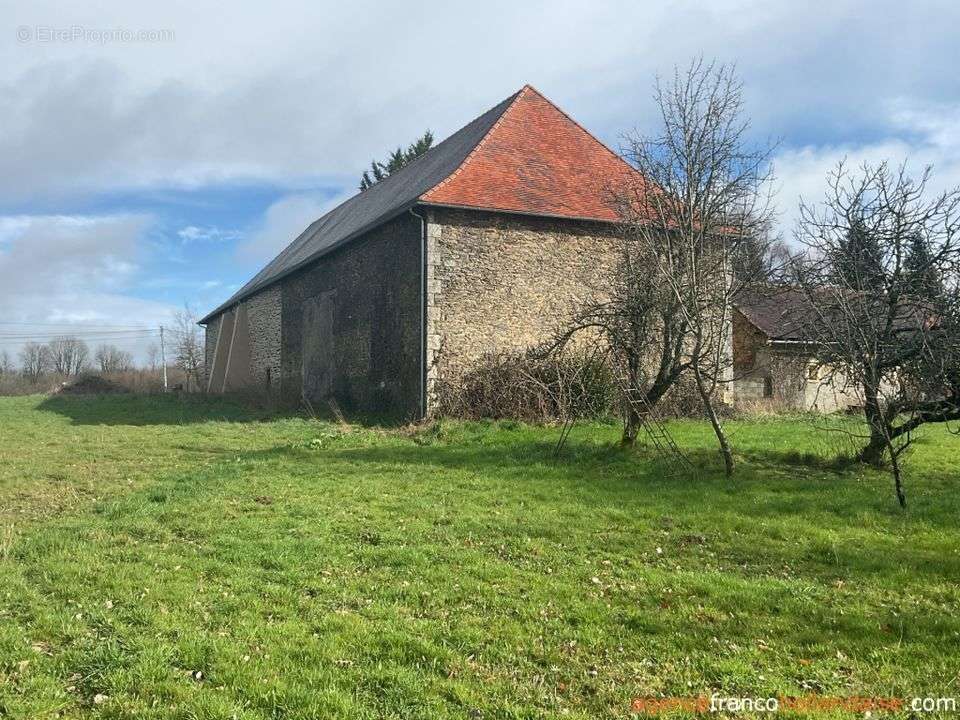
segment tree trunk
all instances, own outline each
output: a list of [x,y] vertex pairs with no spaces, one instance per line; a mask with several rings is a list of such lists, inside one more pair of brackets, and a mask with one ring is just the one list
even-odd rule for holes
[[897,452],[892,439],[888,439],[886,446],[889,453],[894,481],[896,495],[901,508],[906,508],[906,502],[902,482],[902,474]]
[[630,353],[627,359],[627,387],[623,395],[624,409],[624,430],[620,446],[633,447],[636,443],[636,439],[643,422],[643,418],[638,410],[638,398],[641,393],[639,386],[639,359]]
[[878,428],[871,427],[871,432],[868,444],[861,450],[858,458],[861,462],[878,467],[883,465],[883,458],[887,443],[882,431]]
[[890,433],[883,410],[880,405],[878,393],[874,387],[865,387],[864,392],[864,415],[870,431],[870,437],[868,443],[861,451],[858,459],[862,462],[875,466],[882,466],[884,453],[887,449]]
[[642,419],[635,407],[634,399],[629,394],[624,400],[625,405],[624,430],[620,445],[626,447],[633,447],[636,443],[636,439],[642,424]]
[[712,399],[706,387],[698,364],[694,362],[692,368],[698,391],[704,408],[718,441],[720,452],[723,458],[725,467],[725,473],[728,478],[733,476],[735,465],[733,455],[727,437],[714,407]]
[[899,462],[891,444],[891,460],[896,494],[899,503],[902,508],[906,508],[906,502],[902,482],[901,470]]

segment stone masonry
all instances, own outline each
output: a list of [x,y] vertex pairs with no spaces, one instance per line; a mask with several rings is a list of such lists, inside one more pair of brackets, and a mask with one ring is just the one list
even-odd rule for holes
[[772,340],[745,317],[739,309],[733,309],[733,342],[734,376],[732,384],[732,402],[739,407],[765,407],[808,411],[833,412],[863,404],[855,388],[847,386],[843,374],[818,365],[809,350],[799,343],[784,343]]
[[261,291],[245,301],[249,320],[250,350],[250,376],[254,385],[273,391],[278,390],[281,368],[281,319],[282,297],[280,285],[275,285]]
[[523,351],[546,341],[569,321],[578,308],[600,293],[606,275],[617,263],[613,224],[435,208],[428,215],[427,246],[427,347],[428,393],[438,380],[453,381],[486,353]]
[[303,396],[322,410],[332,398],[343,412],[411,419],[421,415],[421,299],[420,220],[406,212],[282,280],[282,394],[291,402],[299,402]]
[[[233,362],[230,375],[233,382],[227,383],[235,386],[237,382],[261,390],[277,391],[281,362],[281,289],[278,285],[265,289],[241,302],[247,322],[244,326],[244,332],[231,332],[233,326],[230,322],[221,341],[226,344],[220,351],[221,357],[232,354]],[[226,313],[209,321],[206,327],[205,344],[205,365],[207,376],[206,380],[209,384],[224,316],[232,313]],[[236,367],[236,358],[249,356],[248,367]],[[222,371],[214,384],[223,383]],[[227,345],[231,343],[235,344],[231,353]],[[219,392],[220,387],[212,387],[212,391]]]

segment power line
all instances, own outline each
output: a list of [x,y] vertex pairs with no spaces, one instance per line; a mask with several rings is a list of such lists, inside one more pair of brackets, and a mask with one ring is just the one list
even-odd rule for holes
[[58,330],[32,330],[28,329],[0,328],[0,335],[43,335],[56,336],[102,334],[131,334],[147,332],[158,332],[157,328],[114,329],[114,330],[92,328],[94,329]]
[[83,323],[69,322],[53,323],[21,321],[0,321],[0,326],[6,325],[23,326],[52,327],[70,329],[76,328],[95,329],[114,329],[145,330],[154,329],[149,326],[99,323]]
[[13,335],[15,334],[0,334],[0,340],[20,341],[39,340],[49,341],[53,340],[74,339],[80,340],[101,339],[108,340],[113,339],[117,340],[132,339],[157,336],[159,333],[155,331],[128,333],[121,334],[103,333],[75,334],[70,335],[50,334],[45,335],[33,334]]
[[21,331],[0,331],[0,337],[40,336],[51,337],[71,337],[87,335],[125,335],[149,333],[154,333],[159,332],[156,330],[143,329],[141,330],[106,330],[102,331],[96,330],[90,330],[78,332],[34,332],[25,330]]
[[[118,345],[136,343],[146,340],[150,340],[159,338],[159,333],[154,333],[137,336],[131,336],[119,338],[115,337],[103,337],[91,336],[78,338],[74,338],[87,343],[97,342],[114,344]],[[57,338],[48,338],[37,337],[33,338],[0,338],[0,346],[4,345],[9,346],[30,343],[37,343],[46,344]]]
[[141,333],[121,336],[113,335],[102,335],[94,334],[78,336],[68,336],[28,335],[20,335],[0,336],[0,340],[20,341],[29,340],[69,340],[110,339],[121,340],[157,336],[159,333]]

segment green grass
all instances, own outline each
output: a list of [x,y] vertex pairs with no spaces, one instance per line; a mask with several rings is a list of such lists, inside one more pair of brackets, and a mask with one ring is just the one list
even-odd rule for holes
[[957,440],[942,429],[927,430],[909,461],[907,512],[898,509],[886,474],[832,462],[842,438],[799,419],[731,422],[741,470],[733,483],[724,479],[705,424],[676,422],[670,428],[699,468],[678,477],[651,452],[619,450],[615,425],[578,426],[559,461],[552,452],[560,430],[509,423],[443,423],[415,433],[343,427],[296,417],[267,418],[228,403],[205,404],[168,398],[27,398],[0,399],[0,717],[207,718],[465,718],[627,717],[634,696],[724,694],[960,696],[960,531],[957,526]]

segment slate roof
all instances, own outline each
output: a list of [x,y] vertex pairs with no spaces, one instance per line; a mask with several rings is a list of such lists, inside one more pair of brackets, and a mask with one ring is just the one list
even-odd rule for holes
[[[821,314],[829,318],[832,314],[834,319],[823,321],[832,324],[844,322],[844,318],[849,317],[849,322],[885,323],[888,309],[883,299],[867,294],[858,299],[849,300],[841,304],[835,295],[841,291],[835,288],[821,288],[819,293],[822,300],[818,300],[819,312],[815,311],[810,299],[800,290],[792,288],[766,288],[762,290],[746,289],[739,292],[733,302],[733,306],[772,341],[791,342],[802,342],[810,339],[811,332],[817,332],[816,328],[822,327]],[[898,305],[892,328],[897,332],[914,332],[921,328],[929,328],[935,321],[935,311],[922,301],[915,298],[905,298]]]
[[762,291],[746,289],[738,293],[733,304],[747,319],[751,323],[772,340],[791,341],[802,341],[804,337],[803,331],[804,317],[809,318],[811,307],[808,299],[799,290],[786,288],[772,288]]
[[614,222],[618,216],[606,190],[613,184],[638,176],[634,169],[528,84],[447,138],[413,162],[363,192],[358,193],[310,225],[291,244],[224,303],[203,318],[203,324],[240,301],[368,231],[419,204],[471,208]]

